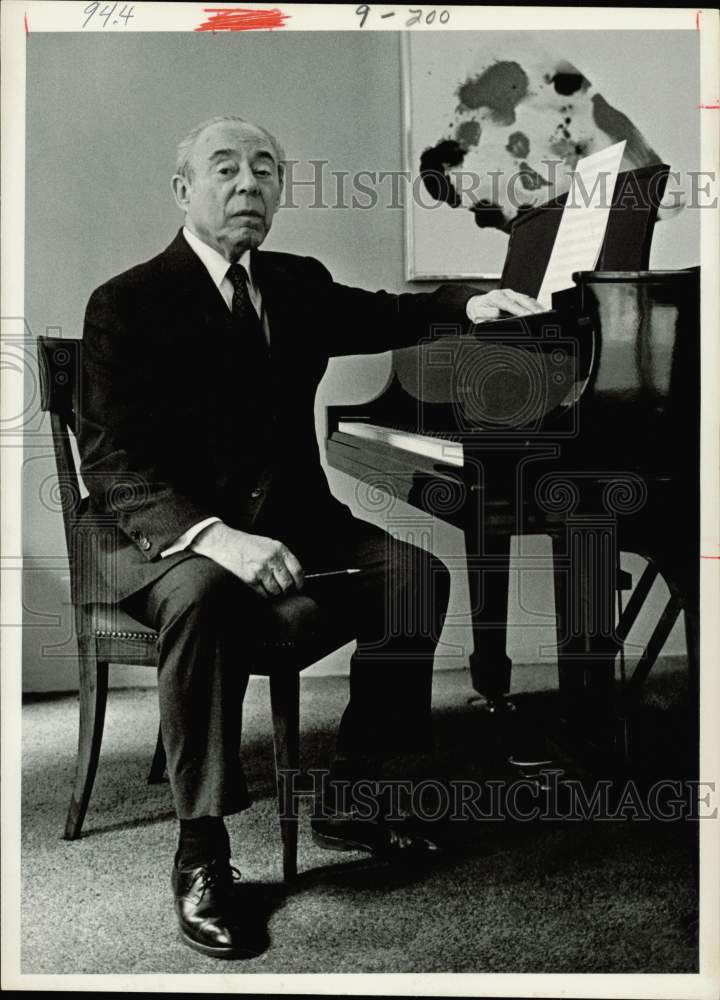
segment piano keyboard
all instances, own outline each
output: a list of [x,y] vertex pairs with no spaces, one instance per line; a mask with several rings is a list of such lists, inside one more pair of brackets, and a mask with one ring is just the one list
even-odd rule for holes
[[440,437],[433,437],[368,423],[340,420],[338,424],[338,431],[347,435],[382,442],[402,450],[434,459],[445,464],[460,467],[464,465],[463,444]]

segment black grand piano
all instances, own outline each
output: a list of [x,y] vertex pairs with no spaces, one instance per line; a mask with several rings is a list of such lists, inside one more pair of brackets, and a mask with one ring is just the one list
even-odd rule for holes
[[[653,227],[667,177],[667,166],[655,166],[619,175],[597,271],[574,274],[574,287],[554,295],[549,312],[481,324],[463,332],[437,329],[425,343],[393,353],[391,376],[382,394],[362,405],[327,409],[327,458],[330,465],[464,530],[466,540],[474,645],[470,661],[473,686],[493,711],[507,705],[512,666],[505,651],[510,537],[535,533],[550,534],[553,544],[560,691],[569,706],[604,701],[613,688],[618,654],[658,573],[666,580],[672,596],[628,684],[636,690],[642,684],[680,612],[684,612],[691,670],[697,671],[699,576],[699,269],[647,271]],[[513,224],[501,285],[537,296],[567,196],[563,196],[522,216]],[[629,581],[619,568],[620,550],[643,554],[648,566],[621,614],[617,599]]]

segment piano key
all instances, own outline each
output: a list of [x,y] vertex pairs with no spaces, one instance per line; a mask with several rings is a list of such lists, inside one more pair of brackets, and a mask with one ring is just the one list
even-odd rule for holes
[[374,424],[351,421],[339,421],[338,430],[344,434],[373,441],[381,441],[393,447],[416,454],[435,459],[445,464],[460,467],[464,465],[463,444],[438,437],[433,437],[399,430]]
[[341,462],[345,472],[351,464],[359,477],[371,482],[376,475],[382,477],[388,474],[397,479],[407,480],[410,486],[421,479],[425,480],[429,478],[452,485],[462,482],[464,469],[442,464],[435,459],[397,448],[382,441],[373,441],[342,433],[338,430],[331,435],[327,443],[327,452],[330,465],[338,467],[337,463]]

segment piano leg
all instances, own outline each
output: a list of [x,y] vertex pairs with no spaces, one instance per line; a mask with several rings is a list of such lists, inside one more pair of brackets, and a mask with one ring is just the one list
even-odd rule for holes
[[684,616],[689,675],[692,691],[697,694],[699,688],[699,612],[696,602],[691,602],[685,607]]
[[616,659],[620,646],[615,627],[615,608],[617,577],[617,546],[613,531],[596,526],[578,525],[568,522],[565,532],[553,537],[558,671],[558,682],[563,712],[570,721],[576,721],[574,717],[603,719],[607,718],[614,689]]
[[506,652],[510,546],[511,534],[486,537],[481,548],[475,532],[466,531],[466,538],[471,617],[474,647],[470,659],[471,676],[474,689],[485,698],[489,711],[513,710],[514,706],[505,698],[510,690],[512,663]]
[[571,580],[571,567],[564,552],[565,542],[553,535],[553,565],[557,646],[558,685],[564,715],[572,715],[572,710],[581,698],[584,685],[584,672],[583,655],[586,649],[585,639],[580,622],[580,596]]
[[688,542],[684,549],[688,557],[688,562],[681,562],[680,568],[675,575],[683,606],[690,689],[694,698],[699,697],[700,669],[700,557],[698,542],[699,530],[696,520],[689,520],[691,525]]

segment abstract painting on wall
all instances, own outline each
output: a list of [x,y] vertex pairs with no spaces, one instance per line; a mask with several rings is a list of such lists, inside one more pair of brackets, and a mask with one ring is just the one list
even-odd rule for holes
[[[597,59],[598,33],[576,32],[577,44],[564,32],[561,39],[552,32],[515,32],[422,33],[403,39],[405,167],[411,181],[406,218],[406,274],[409,279],[498,277],[502,268],[509,226],[521,213],[546,202],[566,190],[578,159],[625,139],[626,145],[621,171],[664,162],[641,131],[645,121],[656,122],[657,112],[649,111],[637,125],[618,104],[617,72],[611,45],[605,45],[606,60]],[[645,42],[646,56],[631,37],[626,57],[646,60],[647,67],[633,65],[633,76],[672,72],[672,68],[657,65]],[[603,94],[606,82],[612,82],[613,104]],[[595,53],[587,50],[594,35]],[[584,68],[582,56],[592,69]]]

